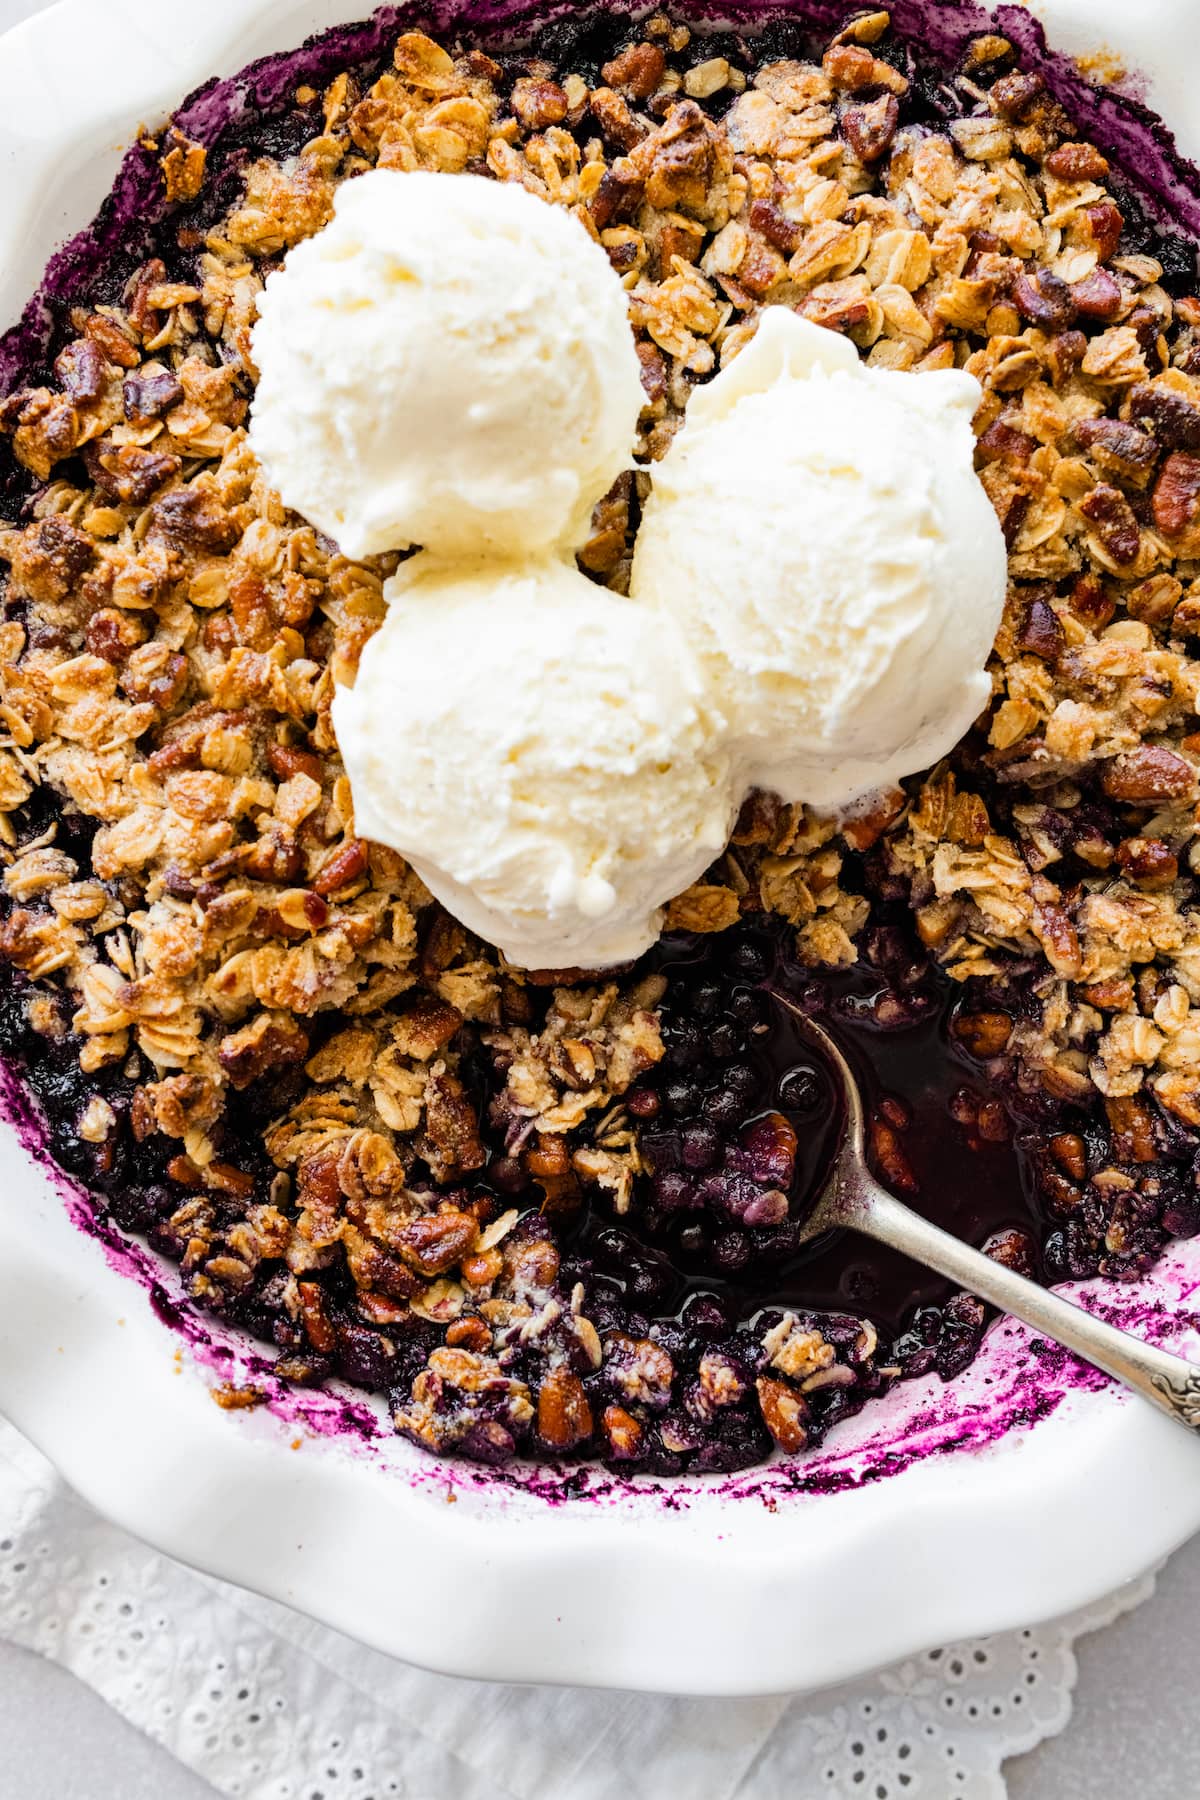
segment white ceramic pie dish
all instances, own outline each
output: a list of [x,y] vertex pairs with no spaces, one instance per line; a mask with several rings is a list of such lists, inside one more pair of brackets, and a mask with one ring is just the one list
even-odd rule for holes
[[[1152,1565],[1200,1525],[1200,1446],[1148,1408],[1030,1351],[1027,1333],[1006,1322],[993,1329],[979,1363],[952,1389],[913,1383],[838,1431],[799,1476],[818,1491],[798,1492],[788,1467],[720,1481],[549,1494],[545,1481],[503,1486],[460,1465],[439,1465],[404,1442],[336,1430],[340,1400],[310,1395],[251,1413],[218,1410],[208,1390],[240,1352],[217,1341],[183,1350],[130,1271],[173,1279],[142,1256],[108,1250],[75,1223],[71,1201],[5,1127],[0,1139],[0,1405],[101,1512],[173,1555],[293,1605],[375,1646],[436,1669],[480,1677],[720,1694],[812,1689],[932,1644],[1046,1618],[1083,1604]],[[123,142],[204,80],[369,10],[368,0],[165,0],[149,11],[130,0],[66,0],[0,40],[0,328],[14,321],[54,248],[88,220],[111,184]],[[1054,42],[1071,53],[1112,49],[1139,71],[1186,152],[1200,154],[1200,115],[1191,96],[1200,67],[1191,0],[1147,0],[1138,14],[1114,0],[1043,0],[1036,8]],[[1133,1302],[1170,1343],[1196,1348],[1191,1292],[1200,1282],[1200,1243],[1173,1251]],[[1047,1417],[1000,1433],[999,1424],[1020,1409]]]

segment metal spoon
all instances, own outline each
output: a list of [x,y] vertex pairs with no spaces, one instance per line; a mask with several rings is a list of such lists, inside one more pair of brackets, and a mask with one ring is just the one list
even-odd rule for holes
[[834,1228],[850,1229],[878,1240],[939,1273],[1000,1310],[1015,1317],[1132,1388],[1178,1422],[1200,1432],[1200,1365],[1146,1344],[958,1240],[901,1203],[872,1176],[866,1162],[863,1107],[856,1080],[846,1060],[829,1033],[778,992],[772,997],[795,1017],[840,1077],[846,1108],[846,1130],[834,1169],[804,1226],[804,1242]]

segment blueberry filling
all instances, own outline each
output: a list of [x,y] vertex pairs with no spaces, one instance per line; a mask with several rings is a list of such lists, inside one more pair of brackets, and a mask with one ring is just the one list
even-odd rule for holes
[[[879,1247],[841,1236],[803,1245],[799,1228],[832,1158],[841,1119],[832,1081],[773,993],[826,1018],[861,1077],[880,1178],[950,1230],[1042,1280],[1143,1275],[1168,1239],[1200,1231],[1200,1052],[1191,1049],[1196,757],[1187,694],[1200,485],[1200,309],[1193,239],[1161,224],[1161,197],[1190,176],[1165,151],[1142,187],[1081,139],[1058,102],[1067,77],[961,7],[929,14],[929,43],[870,15],[817,3],[759,32],[690,30],[674,18],[556,17],[523,46],[497,32],[405,34],[390,14],[197,97],[126,170],[120,195],[0,362],[0,552],[6,693],[0,1043],[41,1105],[51,1152],[113,1222],[179,1263],[190,1300],[276,1349],[281,1377],[302,1384],[338,1377],[385,1396],[400,1430],[432,1450],[481,1460],[590,1458],[660,1474],[729,1470],[806,1448],[901,1378],[963,1371],[988,1324],[982,1305]],[[997,704],[946,765],[836,826],[757,796],[721,862],[671,908],[662,946],[634,970],[543,978],[506,969],[349,825],[321,680],[352,664],[374,624],[387,558],[354,569],[259,492],[240,437],[253,380],[246,333],[258,284],[293,243],[321,226],[340,178],[435,159],[540,186],[583,210],[629,288],[646,394],[644,463],[662,454],[723,339],[764,304],[791,303],[890,368],[971,364],[985,384],[979,471],[1009,536],[1014,599],[997,644]],[[594,580],[620,588],[646,487],[639,471],[601,502],[581,563]]]

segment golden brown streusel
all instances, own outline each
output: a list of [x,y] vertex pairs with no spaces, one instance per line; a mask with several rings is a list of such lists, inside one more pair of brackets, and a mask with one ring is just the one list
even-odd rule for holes
[[[1168,290],[1153,254],[1129,247],[1106,163],[995,35],[974,45],[959,88],[963,114],[938,131],[906,120],[907,79],[888,58],[889,18],[866,14],[815,59],[740,66],[657,14],[592,77],[531,55],[502,61],[409,31],[371,83],[348,71],[308,98],[313,131],[297,155],[254,157],[228,209],[199,234],[187,222],[212,180],[213,151],[172,125],[158,143],[164,195],[191,233],[191,280],[151,258],[114,303],[75,306],[49,380],[2,402],[0,428],[37,489],[25,522],[0,529],[7,604],[0,630],[0,820],[4,865],[0,955],[30,981],[27,1024],[46,1041],[70,1039],[88,1077],[129,1079],[133,1137],[165,1151],[172,1203],[157,1225],[199,1299],[228,1309],[269,1283],[288,1377],[310,1380],[348,1362],[346,1306],[377,1347],[411,1339],[421,1352],[398,1423],[425,1443],[501,1460],[518,1441],[637,1460],[673,1390],[671,1356],[652,1340],[592,1324],[579,1286],[562,1290],[555,1241],[472,1181],[488,1159],[512,1191],[535,1182],[550,1220],[590,1190],[621,1216],[646,1165],[626,1097],[662,1057],[662,974],[557,977],[512,970],[444,913],[397,855],[358,836],[329,706],[380,622],[392,557],[355,564],[280,504],[254,463],[246,437],[257,294],[281,255],[327,222],[338,184],[370,167],[487,172],[572,212],[605,249],[626,290],[646,390],[636,468],[599,504],[579,562],[596,581],[624,590],[641,505],[696,385],[739,354],[765,305],[785,305],[850,338],[871,366],[908,371],[964,367],[982,382],[977,465],[1010,547],[1010,597],[992,661],[993,700],[964,753],[837,821],[753,795],[721,860],[667,909],[668,928],[709,935],[766,912],[786,921],[808,965],[852,966],[873,898],[909,903],[921,942],[970,998],[956,1028],[976,1055],[1007,1057],[1027,1091],[1106,1109],[1127,1161],[1152,1160],[1158,1114],[1200,1128],[1200,929],[1193,907],[1200,752],[1200,299]],[[745,1443],[804,1447],[830,1391],[873,1369],[874,1327],[848,1351],[790,1313],[764,1334],[759,1377],[713,1349],[684,1408],[692,1422],[755,1406]],[[56,823],[29,828],[40,789],[95,827],[89,858]],[[102,1151],[118,1120],[99,1093],[79,1130]],[[1018,1013],[984,994],[1017,969],[1036,1002]],[[671,1456],[696,1449],[675,1412],[654,1428]],[[513,1375],[516,1344],[544,1355],[540,1386]],[[614,1402],[601,1407],[586,1385],[603,1365]],[[497,1077],[481,1116],[478,1057]],[[1061,1180],[1083,1179],[1068,1145]]]

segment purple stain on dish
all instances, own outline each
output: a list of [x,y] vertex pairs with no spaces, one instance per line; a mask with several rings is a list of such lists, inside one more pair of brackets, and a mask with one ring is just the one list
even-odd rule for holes
[[[1015,1429],[1034,1428],[1074,1394],[1107,1386],[1103,1376],[1007,1320],[992,1328],[976,1363],[952,1384],[913,1380],[839,1426],[828,1443],[798,1461],[777,1463],[718,1480],[623,1478],[598,1470],[515,1465],[499,1470],[455,1463],[450,1478],[457,1489],[508,1490],[550,1502],[624,1503],[640,1493],[673,1510],[715,1491],[768,1504],[870,1485],[931,1456],[986,1449]],[[271,119],[279,152],[311,135],[312,118],[299,113],[292,98],[300,82],[319,86],[345,65],[374,65],[402,29],[460,30],[493,47],[554,21],[578,22],[576,8],[518,4],[448,4],[417,9],[388,6],[363,23],[324,34],[295,52],[265,58],[233,78],[210,82],[190,97],[175,117],[180,128],[208,146],[219,172],[236,181],[250,152],[246,129]],[[919,38],[934,62],[953,63],[971,37],[992,28],[1011,38],[1054,96],[1154,205],[1162,223],[1200,236],[1200,174],[1180,157],[1167,129],[1129,88],[1095,88],[1071,60],[1048,51],[1041,27],[1020,8],[1004,5],[990,12],[965,0],[895,0],[890,8],[898,38]],[[4,1099],[12,1124],[64,1193],[73,1220],[97,1239],[112,1267],[146,1286],[157,1314],[186,1340],[195,1359],[222,1383],[256,1388],[279,1419],[382,1457],[392,1440],[383,1410],[339,1387],[313,1391],[285,1385],[248,1339],[201,1317],[183,1296],[178,1277],[109,1221],[100,1203],[53,1164],[38,1116],[15,1076],[5,1073]],[[116,283],[148,254],[164,216],[155,153],[139,145],[125,158],[110,201],[93,224],[58,253],[21,323],[0,340],[0,392],[38,375],[56,324],[72,300]],[[747,1167],[728,1165],[714,1173],[715,1141],[706,1124],[693,1122],[680,1128],[680,1159],[687,1173],[664,1169],[664,1193],[679,1197],[694,1174],[716,1184],[714,1206],[744,1226],[779,1222],[730,1211],[741,1181],[774,1179],[779,1147],[751,1134],[740,1150]],[[1179,1251],[1161,1264],[1157,1280],[1180,1301],[1090,1291],[1082,1300],[1158,1342],[1198,1329],[1189,1304],[1197,1284]],[[828,34],[858,9],[836,0],[799,0],[784,6],[686,4],[675,9],[694,23]],[[405,1450],[404,1478],[444,1491],[448,1466]],[[938,116],[939,87],[924,79],[923,105]]]

